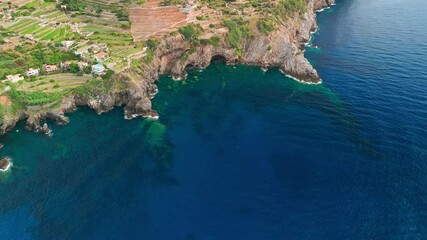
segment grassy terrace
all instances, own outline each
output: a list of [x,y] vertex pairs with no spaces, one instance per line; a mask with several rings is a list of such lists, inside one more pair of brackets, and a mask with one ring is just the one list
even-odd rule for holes
[[69,73],[60,73],[49,75],[41,76],[16,83],[0,83],[0,88],[2,93],[0,96],[0,123],[4,118],[6,116],[15,114],[18,110],[27,109],[27,107],[36,106],[44,104],[43,106],[48,108],[53,107],[60,103],[61,99],[65,96],[72,93],[73,90],[86,84],[94,77],[90,76],[79,76]]
[[64,25],[65,26],[54,27],[50,25],[42,26],[40,21],[32,19],[24,19],[19,21],[15,24],[6,29],[15,32],[19,34],[19,35],[23,35],[32,34],[36,40],[45,41],[51,40],[55,42],[60,42],[66,39],[73,38],[75,35],[68,26]]
[[[56,26],[57,21],[49,22],[41,21],[37,18],[26,17],[21,19],[7,28],[8,31],[12,31],[18,34],[23,36],[29,34],[31,34],[36,40],[43,41],[54,41],[56,44],[66,39],[70,39],[76,37],[76,34],[72,32],[70,27],[62,23]],[[60,18],[67,17],[60,12],[62,16],[59,15]]]
[[44,92],[49,93],[73,89],[80,86],[84,84],[89,80],[93,78],[91,75],[77,76],[71,73],[59,73],[55,74],[40,76],[31,81],[25,81],[15,86],[17,90],[24,91],[40,91]]

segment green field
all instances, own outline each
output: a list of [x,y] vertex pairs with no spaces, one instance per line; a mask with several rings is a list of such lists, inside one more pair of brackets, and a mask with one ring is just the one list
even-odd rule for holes
[[17,87],[18,90],[23,91],[35,91],[52,92],[56,92],[66,90],[73,89],[84,84],[93,77],[89,75],[83,76],[77,76],[71,73],[59,73],[45,76],[40,76],[36,78],[34,82],[28,82],[26,81],[22,84]]
[[33,34],[36,39],[44,41],[48,41],[51,40],[55,42],[60,42],[67,39],[75,37],[75,35],[68,26],[62,26],[57,28],[50,25],[43,26],[43,27],[39,26],[41,22],[31,19],[23,19],[18,22],[7,29],[8,30],[16,32],[21,35]]

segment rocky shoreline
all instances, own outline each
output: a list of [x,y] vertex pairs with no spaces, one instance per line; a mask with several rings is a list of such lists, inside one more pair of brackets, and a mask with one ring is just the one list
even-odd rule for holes
[[[155,50],[153,62],[146,66],[142,66],[138,69],[131,69],[124,72],[122,77],[127,83],[128,87],[93,97],[85,96],[78,94],[64,98],[57,108],[38,111],[22,111],[13,116],[5,117],[0,127],[0,134],[4,134],[13,129],[19,120],[26,120],[26,129],[48,135],[51,131],[46,123],[41,126],[41,120],[46,119],[54,120],[57,124],[66,125],[69,121],[65,114],[76,110],[78,106],[86,106],[94,110],[99,114],[111,110],[115,107],[124,106],[124,114],[126,119],[131,119],[140,116],[155,119],[159,118],[158,113],[151,108],[151,100],[158,91],[155,83],[160,75],[167,74],[176,79],[185,78],[188,67],[205,68],[211,63],[212,59],[220,58],[231,64],[237,63],[241,64],[256,65],[266,69],[277,66],[285,75],[303,83],[318,84],[322,82],[316,71],[304,56],[303,47],[310,39],[311,33],[317,29],[315,16],[316,11],[331,6],[335,0],[308,0],[308,11],[302,15],[291,20],[286,26],[282,26],[268,35],[260,34],[247,44],[243,50],[242,54],[237,55],[235,49],[231,49],[224,44],[218,46],[202,45],[195,48],[180,35],[172,36],[163,39]],[[183,61],[182,55],[192,48],[192,53]]]

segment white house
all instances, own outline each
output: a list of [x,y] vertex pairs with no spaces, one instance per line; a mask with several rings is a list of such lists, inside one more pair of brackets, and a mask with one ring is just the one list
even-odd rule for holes
[[70,48],[74,43],[74,41],[63,41],[61,42],[63,46],[63,47],[68,48]]
[[39,75],[39,70],[41,70],[37,68],[37,69],[30,68],[26,73],[26,76],[30,77],[31,76],[35,76]]
[[34,36],[31,34],[25,34],[24,37],[30,40],[34,40]]
[[75,55],[83,56],[89,53],[88,48],[89,47],[86,47],[84,48],[79,49],[73,53],[77,54]]
[[92,74],[102,75],[104,74],[106,69],[105,68],[102,64],[95,64],[97,65],[92,65]]
[[7,75],[6,78],[7,81],[11,81],[11,82],[15,83],[19,81],[24,80],[24,78],[21,74],[17,74],[15,75]]

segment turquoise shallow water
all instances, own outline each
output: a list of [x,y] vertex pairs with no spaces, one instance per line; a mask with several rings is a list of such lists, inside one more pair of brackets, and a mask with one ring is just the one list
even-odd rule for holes
[[71,121],[68,126],[53,126],[54,137],[26,132],[20,124],[16,130],[0,139],[6,145],[2,152],[13,157],[14,166],[10,172],[0,175],[0,239],[427,239],[427,72],[427,32],[422,23],[427,22],[427,4],[420,0],[399,1],[341,0],[338,5],[318,15],[320,29],[312,41],[319,49],[307,49],[306,55],[318,70],[325,84],[314,86],[302,85],[285,77],[275,68],[265,73],[256,67],[242,66],[227,66],[218,62],[203,71],[191,69],[187,81],[175,82],[164,76],[159,83],[160,91],[152,103],[161,115],[159,122],[139,119],[124,121],[122,108],[99,116],[85,108],[69,115]]

